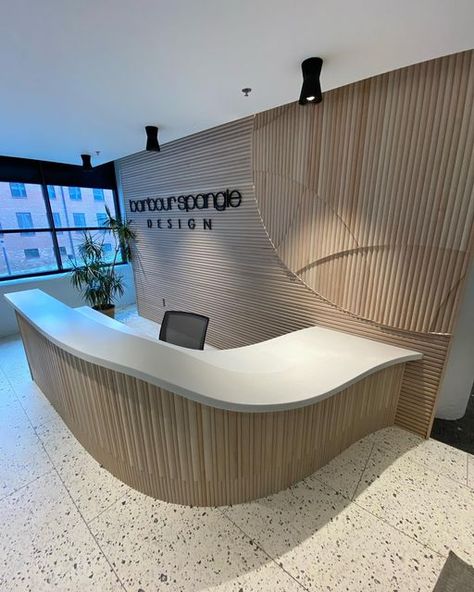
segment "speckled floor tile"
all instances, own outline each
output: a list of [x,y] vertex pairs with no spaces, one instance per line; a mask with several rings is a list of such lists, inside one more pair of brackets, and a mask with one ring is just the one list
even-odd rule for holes
[[474,491],[445,476],[433,472],[403,455],[398,457],[383,447],[375,447],[372,453],[355,497],[355,502],[397,528],[445,556],[452,550],[470,563],[474,563]]
[[11,386],[6,376],[2,370],[0,370],[0,410],[4,405],[8,405],[12,401],[16,400],[16,395]]
[[4,404],[0,409],[0,498],[4,497],[50,470],[52,466],[38,438],[20,404],[16,401],[11,401],[8,405]]
[[13,383],[13,387],[20,402],[34,427],[37,427],[59,416],[48,400],[36,384],[36,383],[29,379],[18,383]]
[[5,592],[47,592],[54,590],[77,592],[94,591],[108,592],[123,590],[112,570],[70,499],[54,470],[3,500],[0,506],[0,567],[0,591]]
[[469,454],[468,455],[468,485],[469,487],[474,489],[474,456]]
[[372,449],[373,441],[371,438],[366,438],[357,442],[315,473],[313,477],[309,477],[308,479],[316,478],[331,486],[346,497],[352,499]]
[[37,428],[37,432],[59,474],[86,521],[90,521],[116,501],[124,496],[130,488],[111,474],[92,457],[73,436],[60,417]]
[[112,561],[120,578],[128,589],[135,591],[141,589],[147,592],[162,590],[194,592],[199,590],[226,591],[249,591],[271,590],[275,592],[301,592],[300,587],[217,509],[191,508],[161,502],[134,492],[105,512],[91,523],[91,527],[105,553]]
[[415,591],[431,592],[444,559],[353,504],[332,489],[314,479],[309,484],[305,482],[292,489],[291,494],[287,491],[252,503],[234,506],[225,514],[251,537],[308,590],[332,592],[350,591],[354,592],[398,590],[406,592]]
[[0,360],[0,369],[3,371],[10,383],[16,382],[27,379],[31,379],[27,359],[21,339],[18,336],[1,339],[0,342],[1,353]]
[[415,435],[400,428],[392,427],[380,431],[376,433],[376,443],[390,450],[393,455],[398,457],[402,455],[429,468],[434,471],[466,485],[467,479],[467,453],[435,440],[431,439],[426,440]]

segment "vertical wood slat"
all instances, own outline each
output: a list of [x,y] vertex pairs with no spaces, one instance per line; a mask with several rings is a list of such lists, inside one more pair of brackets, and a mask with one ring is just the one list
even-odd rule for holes
[[357,440],[378,429],[393,424],[405,365],[401,364],[375,373],[322,402],[298,409],[265,413],[239,413],[212,408],[186,399],[140,380],[96,365],[78,358],[62,350],[37,331],[28,321],[18,315],[18,321],[34,379],[76,437],[95,459],[117,477],[132,487],[154,497],[176,503],[205,506],[233,504],[255,499],[283,489],[311,474]]

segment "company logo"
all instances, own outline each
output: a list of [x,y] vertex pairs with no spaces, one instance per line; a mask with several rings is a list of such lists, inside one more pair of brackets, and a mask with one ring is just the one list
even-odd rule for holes
[[[138,200],[129,200],[130,211],[134,213],[139,212],[169,212],[176,210],[188,213],[193,211],[206,210],[214,210],[221,213],[229,208],[238,208],[242,202],[242,196],[240,191],[227,189],[223,191],[203,193],[199,193],[195,195],[187,195],[173,196],[165,198],[149,198]],[[158,218],[154,220],[150,218],[147,221],[147,227],[151,229],[155,227],[159,229],[186,228],[193,230],[196,228],[196,224],[201,224],[204,230],[212,230],[212,218],[208,218],[197,221],[193,218],[185,220],[169,218],[165,220]]]

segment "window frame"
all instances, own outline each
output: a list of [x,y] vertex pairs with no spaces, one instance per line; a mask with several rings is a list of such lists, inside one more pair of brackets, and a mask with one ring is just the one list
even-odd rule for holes
[[[76,202],[78,201],[82,201],[82,194],[81,187],[75,186],[66,186],[68,187],[69,199]],[[76,190],[72,193],[71,190]],[[75,197],[72,197],[74,193]]]
[[[24,252],[25,259],[31,259],[40,258],[40,252],[39,248],[34,247],[32,248],[26,248],[24,250],[23,248]],[[36,254],[32,256],[27,254],[28,250],[30,253],[33,252],[35,253]]]
[[[103,226],[89,226],[81,227],[73,226],[57,228],[54,223],[52,207],[46,183],[34,183],[41,186],[43,199],[49,227],[32,227],[31,229],[5,228],[1,228],[1,235],[14,234],[20,235],[25,232],[40,233],[45,232],[51,234],[54,255],[56,263],[56,269],[38,272],[13,274],[0,277],[0,283],[21,279],[63,274],[71,271],[72,267],[64,267],[57,234],[68,232],[103,231],[108,229]],[[116,216],[122,216],[122,210],[117,190],[113,188],[107,187],[101,189],[106,189],[112,191],[114,207]],[[71,185],[63,184],[62,187],[77,187],[77,185]],[[124,265],[123,256],[122,252],[122,260],[115,265]],[[79,189],[95,189],[92,187],[79,187]],[[17,181],[6,181],[9,183],[14,183]]]
[[[27,195],[25,185],[25,183],[21,182],[9,181],[10,190],[11,198],[14,199],[27,199]],[[14,190],[13,186],[18,186],[14,188],[16,189],[21,186],[22,192],[21,190],[21,195],[14,195]]]

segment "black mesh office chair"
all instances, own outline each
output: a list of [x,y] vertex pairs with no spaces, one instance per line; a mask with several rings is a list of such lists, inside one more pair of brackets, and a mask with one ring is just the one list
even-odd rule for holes
[[160,329],[159,339],[172,344],[184,347],[203,350],[204,346],[209,318],[205,316],[188,312],[176,311],[166,311]]

